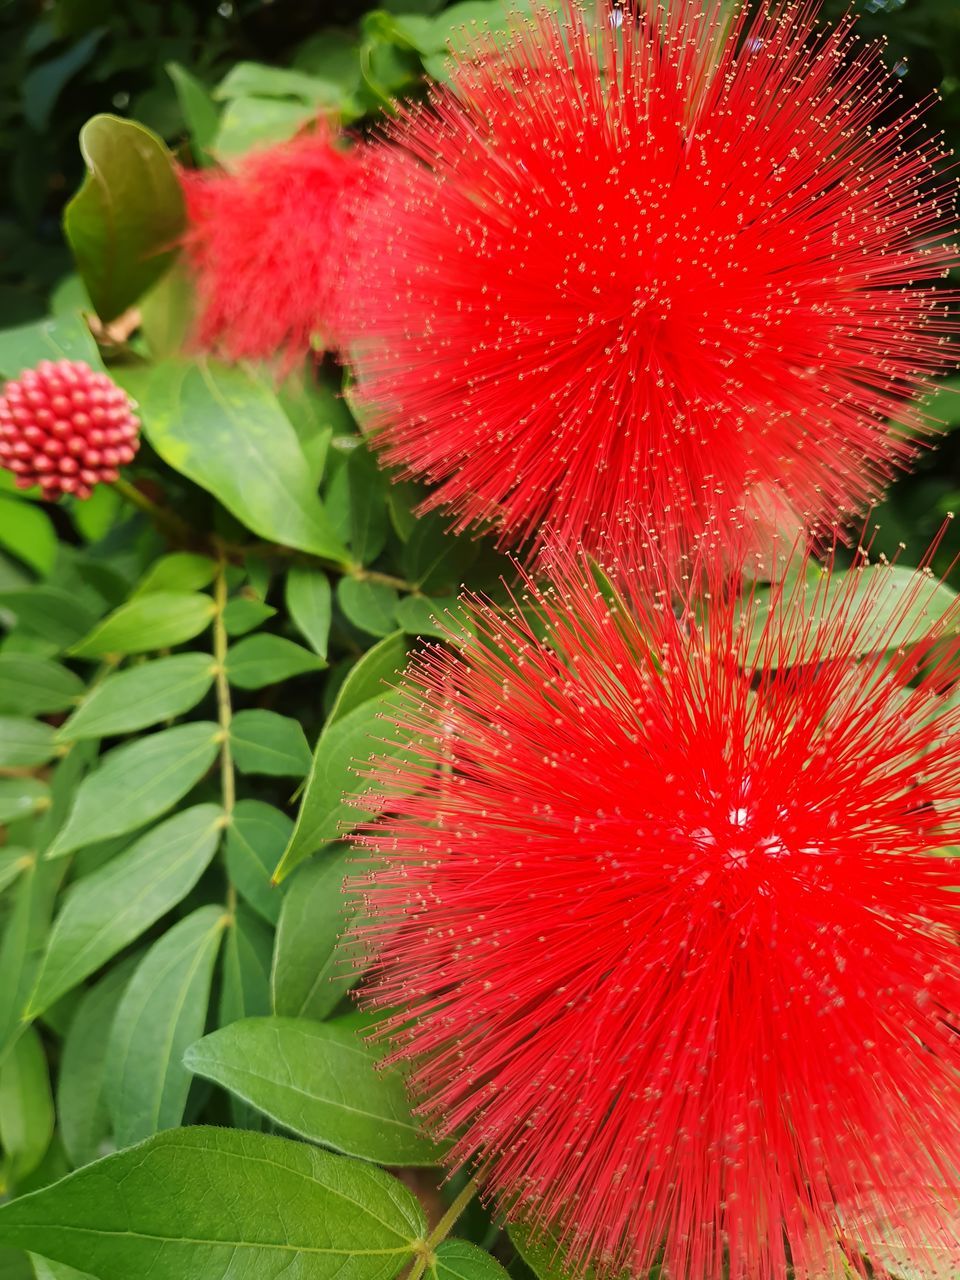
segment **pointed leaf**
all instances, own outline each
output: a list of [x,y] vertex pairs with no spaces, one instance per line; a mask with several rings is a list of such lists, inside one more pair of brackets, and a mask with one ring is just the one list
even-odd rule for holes
[[53,1135],[55,1118],[46,1056],[39,1036],[33,1027],[26,1027],[0,1065],[0,1144],[3,1150],[8,1181],[16,1182],[35,1169],[45,1155]]
[[110,1130],[110,1119],[104,1095],[104,1084],[110,1033],[117,1008],[137,962],[137,957],[130,957],[112,967],[100,981],[85,993],[72,1020],[64,1042],[57,1085],[57,1108],[63,1145],[72,1164],[76,1167],[90,1162],[102,1154],[101,1147]]
[[182,643],[195,637],[209,626],[215,611],[212,599],[206,594],[157,591],[134,597],[105,618],[70,651],[76,656],[88,658],[103,657],[112,654],[129,654],[153,651]]
[[130,1280],[134,1276],[160,1280],[224,1277],[240,1280],[390,1280],[410,1263],[427,1230],[422,1211],[411,1192],[382,1170],[299,1142],[234,1130],[198,1128],[159,1134],[132,1150],[118,1152],[42,1190],[0,1207],[0,1239],[91,1270],[101,1280]]
[[317,745],[292,836],[273,877],[279,882],[303,859],[346,834],[361,815],[352,798],[360,796],[369,786],[362,772],[372,758],[391,755],[405,749],[403,733],[391,722],[390,713],[397,706],[397,694],[366,701],[323,730]]
[[356,661],[340,688],[330,713],[329,721],[331,725],[364,702],[385,695],[391,686],[395,687],[408,659],[408,640],[402,632],[398,631],[375,644]]
[[200,908],[179,922],[146,952],[126,990],[115,1015],[109,1044],[105,1094],[113,1121],[117,1145],[126,1146],[162,1129],[174,1127],[181,1121],[190,1085],[190,1074],[181,1063],[186,1048],[202,1034],[206,1019],[214,965],[228,917],[216,906]]
[[0,715],[0,766],[11,767],[36,766],[47,762],[58,752],[55,740],[55,731],[47,724],[24,718]]
[[65,741],[132,733],[185,713],[201,700],[211,685],[214,677],[214,661],[208,653],[185,653],[157,659],[111,675],[93,688],[57,733],[58,740]]
[[328,576],[317,569],[294,567],[287,573],[285,593],[286,605],[293,622],[312,648],[322,658],[326,660],[332,611],[332,593]]
[[233,686],[246,689],[258,688],[323,668],[324,662],[303,647],[281,637],[268,634],[259,634],[244,638],[228,650],[226,662],[228,678]]
[[342,941],[359,905],[345,897],[344,884],[354,855],[348,848],[324,856],[301,867],[291,881],[283,900],[277,932],[271,981],[274,1013],[319,1020],[331,1013],[345,992],[360,979],[360,967],[353,962],[352,950]]
[[291,819],[277,809],[259,800],[243,799],[236,804],[226,836],[226,862],[231,881],[249,904],[270,923],[276,923],[281,907],[281,894],[271,881],[271,873],[289,838],[292,827]]
[[227,1088],[278,1123],[298,1135],[350,1155],[393,1166],[428,1166],[438,1163],[443,1150],[425,1136],[411,1114],[403,1079],[397,1071],[379,1067],[381,1055],[361,1040],[352,1026],[275,1017],[247,1019],[210,1034],[189,1048],[184,1061],[192,1071]]
[[26,654],[2,653],[0,657],[0,710],[27,715],[46,714],[64,710],[72,705],[84,692],[83,682],[70,670],[55,661]]
[[468,1241],[456,1239],[446,1239],[436,1248],[430,1270],[435,1280],[507,1280],[508,1274],[502,1265],[488,1253]]
[[215,495],[232,514],[256,534],[282,544],[344,562],[347,556],[309,479],[307,465],[295,433],[267,382],[248,371],[218,364],[170,361],[158,364],[147,377],[128,383],[139,401],[145,432],[154,448],[169,465]]
[[47,857],[58,857],[96,841],[137,829],[159,816],[184,796],[206,772],[217,753],[219,726],[211,722],[199,721],[173,727],[116,748],[106,754],[97,769],[81,782],[66,823],[48,851]]
[[31,998],[29,1016],[36,1016],[139,936],[190,892],[214,855],[222,828],[222,812],[217,805],[205,804],[185,810],[145,834],[126,851],[72,886],[54,923],[34,993]]

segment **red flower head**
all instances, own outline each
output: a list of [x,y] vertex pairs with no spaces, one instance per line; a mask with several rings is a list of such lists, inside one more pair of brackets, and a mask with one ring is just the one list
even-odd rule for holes
[[861,508],[912,454],[907,432],[890,431],[888,419],[919,428],[909,399],[947,362],[943,296],[933,287],[954,257],[941,244],[952,216],[952,189],[934,174],[941,153],[918,134],[915,108],[889,123],[898,95],[877,50],[854,44],[847,19],[830,33],[816,30],[812,1],[776,3],[771,15],[730,24],[722,0],[638,0],[618,28],[609,9],[596,22],[566,0],[559,15],[541,8],[499,48],[484,43],[453,65],[450,88],[434,90],[429,104],[407,107],[370,163],[381,170],[381,191],[361,213],[356,282],[349,292],[360,390],[389,462],[439,485],[428,505],[449,505],[460,525],[491,519],[513,543],[548,525],[564,537],[597,545],[632,513],[644,528],[679,527],[689,542],[718,498],[720,510],[778,504],[812,519]]
[[330,316],[332,289],[347,225],[345,198],[358,181],[361,167],[354,153],[337,147],[328,127],[321,120],[313,130],[284,143],[245,156],[233,172],[181,171],[181,179],[187,203],[188,229],[183,243],[196,278],[200,307],[196,339],[201,346],[217,349],[229,359],[285,357],[290,364],[308,353],[314,334],[331,343]]
[[63,360],[45,361],[7,382],[0,397],[0,465],[14,473],[18,488],[40,485],[45,499],[54,501],[65,493],[84,500],[97,484],[117,481],[118,467],[131,461],[138,449],[140,421],[133,412],[133,401],[104,373],[96,371],[84,362]]
[[716,579],[707,622],[689,600],[673,608],[664,570],[648,569],[631,602],[610,605],[584,569],[562,562],[550,591],[531,588],[522,614],[470,601],[477,636],[461,649],[432,645],[414,659],[399,718],[412,758],[376,766],[372,820],[360,839],[373,853],[364,884],[373,956],[364,1000],[388,1012],[383,1023],[431,1130],[453,1140],[450,1164],[472,1163],[502,1209],[557,1232],[574,1264],[643,1276],[659,1257],[673,1280],[778,1280],[842,1275],[841,1259],[905,1257],[922,1272],[942,1246],[943,1217],[960,1209],[960,905],[956,864],[941,852],[960,841],[960,715],[926,686],[904,690],[900,676],[908,646],[957,629],[960,609],[931,577],[882,566],[805,581],[801,563],[790,588],[727,593]]

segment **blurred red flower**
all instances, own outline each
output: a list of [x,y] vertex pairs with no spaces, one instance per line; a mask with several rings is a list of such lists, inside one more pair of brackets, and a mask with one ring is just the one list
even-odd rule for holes
[[936,695],[937,673],[906,691],[901,678],[910,645],[956,631],[960,610],[931,578],[881,566],[807,582],[800,562],[788,588],[726,590],[715,572],[708,621],[672,585],[652,551],[633,594],[611,605],[584,568],[562,560],[548,591],[529,586],[522,613],[469,602],[477,637],[461,648],[433,645],[414,658],[398,720],[411,751],[375,766],[364,878],[372,966],[363,996],[410,1070],[411,1087],[430,1130],[453,1141],[450,1165],[473,1165],[501,1209],[556,1232],[573,1264],[642,1275],[660,1258],[673,1280],[779,1280],[843,1275],[842,1260],[901,1258],[926,1276],[960,1207],[960,908],[956,863],[942,852],[960,841],[960,711]]
[[216,350],[230,359],[272,358],[280,354],[288,366],[308,353],[314,335],[330,345],[337,345],[331,330],[332,295],[348,218],[347,197],[360,179],[361,167],[355,152],[339,147],[328,125],[319,120],[313,129],[283,143],[247,154],[229,171],[180,171],[187,204],[188,228],[183,243],[197,288],[200,311],[195,337],[199,346]]
[[819,32],[813,2],[774,4],[772,15],[732,23],[721,0],[637,0],[634,14],[602,7],[596,20],[566,0],[559,14],[541,8],[498,47],[482,43],[452,65],[449,88],[435,89],[428,104],[407,106],[370,159],[381,188],[361,212],[353,283],[345,298],[361,395],[389,462],[439,485],[427,506],[449,506],[460,525],[493,520],[505,541],[519,542],[547,524],[557,534],[595,546],[634,513],[642,526],[696,534],[715,508],[731,527],[730,508],[829,519],[863,507],[913,451],[910,435],[922,426],[907,401],[947,364],[945,296],[933,287],[955,256],[942,246],[954,215],[952,186],[939,176],[940,148],[919,130],[917,109],[904,110],[878,50],[853,42],[850,19]]

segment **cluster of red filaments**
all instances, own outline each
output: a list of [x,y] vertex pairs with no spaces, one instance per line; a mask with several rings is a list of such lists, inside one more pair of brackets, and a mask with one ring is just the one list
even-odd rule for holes
[[139,422],[128,395],[105,374],[80,361],[44,361],[6,384],[0,402],[0,465],[13,472],[18,488],[40,487],[47,501],[66,495],[87,499],[97,484],[117,481],[120,467],[133,459],[138,447]]
[[850,19],[819,30],[814,2],[779,3],[733,20],[721,0],[637,0],[621,27],[611,27],[608,8],[566,1],[558,11],[539,7],[505,39],[478,44],[459,58],[429,104],[406,105],[369,161],[380,191],[360,213],[355,277],[347,294],[359,394],[389,462],[437,485],[428,503],[451,509],[460,525],[492,522],[513,545],[548,527],[573,542],[617,546],[631,512],[645,528],[676,528],[691,540],[718,511],[728,542],[753,508],[828,516],[862,509],[911,455],[923,421],[906,404],[951,360],[942,279],[955,255],[943,245],[953,229],[954,201],[937,142],[923,136],[915,106],[904,111],[878,48],[855,42]]
[[916,645],[928,656],[957,627],[957,605],[937,623],[937,584],[921,572],[907,592],[886,566],[807,581],[807,562],[790,564],[792,587],[734,591],[712,570],[710,619],[651,551],[630,600],[611,605],[584,566],[561,562],[549,591],[530,586],[523,613],[472,602],[476,640],[429,648],[414,659],[400,727],[415,749],[377,766],[367,897],[372,964],[363,998],[380,1011],[429,1128],[453,1142],[451,1163],[473,1165],[502,1209],[556,1233],[573,1268],[644,1275],[657,1262],[676,1280],[728,1275],[733,1280],[822,1280],[867,1257],[880,1269],[892,1255],[909,1260],[912,1275],[936,1276],[944,1221],[959,1221],[960,1069],[957,866],[942,851],[960,840],[960,713],[936,693],[948,672],[930,669],[918,687],[904,688]]

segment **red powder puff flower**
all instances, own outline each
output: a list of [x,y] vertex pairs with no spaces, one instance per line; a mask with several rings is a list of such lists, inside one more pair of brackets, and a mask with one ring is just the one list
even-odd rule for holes
[[957,864],[941,853],[960,841],[960,712],[935,695],[936,678],[904,691],[900,677],[910,646],[957,630],[960,604],[943,611],[942,587],[921,572],[903,592],[901,571],[879,566],[802,585],[805,562],[788,588],[727,593],[715,574],[708,622],[689,598],[675,605],[654,559],[628,603],[612,604],[578,565],[562,562],[550,590],[530,589],[522,613],[469,601],[477,635],[461,651],[434,644],[414,658],[398,721],[411,753],[376,765],[371,820],[360,840],[372,853],[363,882],[373,960],[364,1000],[378,1010],[430,1130],[453,1140],[450,1165],[473,1164],[499,1208],[557,1233],[573,1265],[642,1276],[660,1258],[672,1280],[823,1280],[843,1274],[842,1263],[906,1256],[924,1276],[942,1248],[943,1221],[960,1221],[960,901]]
[[53,501],[66,494],[85,500],[97,484],[117,481],[119,466],[131,462],[139,446],[140,421],[133,411],[133,402],[109,376],[80,361],[44,361],[7,382],[0,397],[0,465],[13,473],[18,488],[40,485],[44,498]]
[[918,134],[916,108],[890,122],[898,94],[876,50],[855,44],[848,19],[830,33],[816,30],[813,0],[775,4],[772,14],[730,24],[722,0],[640,0],[618,28],[607,11],[595,21],[567,0],[559,14],[541,9],[499,49],[483,43],[452,68],[450,89],[436,89],[428,104],[406,107],[371,161],[380,172],[380,193],[361,212],[355,284],[347,291],[360,391],[389,462],[438,485],[427,506],[449,506],[459,526],[492,519],[513,543],[548,525],[559,534],[595,545],[634,511],[641,526],[697,533],[718,494],[721,510],[743,505],[779,503],[810,518],[861,508],[914,452],[907,432],[889,430],[891,418],[915,431],[922,425],[905,403],[946,363],[943,295],[933,287],[954,257],[941,244],[952,217],[952,187],[936,176],[939,147]]
[[330,322],[331,293],[346,226],[345,198],[358,181],[360,166],[355,153],[337,148],[329,128],[321,120],[312,130],[284,143],[245,156],[233,172],[180,172],[187,205],[188,229],[183,243],[196,279],[200,308],[196,337],[200,346],[216,349],[230,359],[269,358],[281,353],[290,364],[309,352],[314,334],[331,343]]

